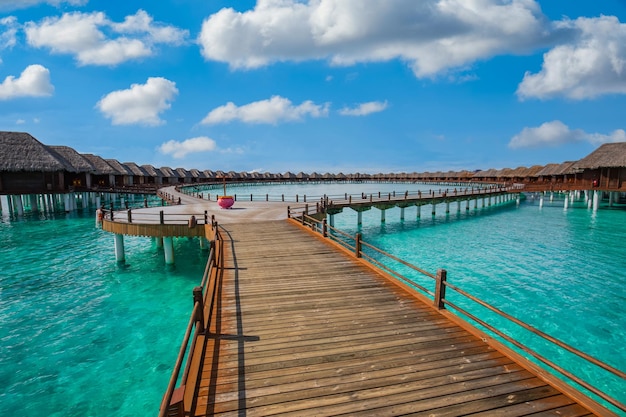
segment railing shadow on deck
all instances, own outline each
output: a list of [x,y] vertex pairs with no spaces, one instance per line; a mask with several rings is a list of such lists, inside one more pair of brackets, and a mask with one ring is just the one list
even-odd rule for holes
[[[596,366],[616,377],[626,381],[626,373],[583,352],[483,301],[447,281],[447,270],[439,269],[436,274],[425,271],[374,246],[364,242],[360,233],[352,236],[327,224],[323,213],[315,211],[307,205],[303,207],[288,207],[288,217],[344,248],[358,258],[363,259],[392,277],[404,285],[415,290],[429,298],[437,309],[444,310],[448,307],[456,311],[461,319],[467,323],[467,319],[481,326],[536,360],[542,363],[552,370],[577,384],[621,411],[626,413],[626,405],[578,376],[571,370],[565,369],[530,347],[513,338],[493,325],[471,313],[458,304],[467,304],[468,300],[482,307],[496,316],[524,329],[539,338],[544,344],[564,350],[585,362]],[[414,275],[410,278],[401,272],[389,266],[390,263],[399,264],[413,275],[417,274],[418,280]],[[454,291],[454,298],[458,298],[462,302],[453,302],[446,293],[448,289]]]

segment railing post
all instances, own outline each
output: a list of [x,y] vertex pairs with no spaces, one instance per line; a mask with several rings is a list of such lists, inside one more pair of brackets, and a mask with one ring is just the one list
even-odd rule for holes
[[131,209],[128,209],[127,212],[128,223],[132,223],[132,218]]
[[323,221],[323,235],[324,237],[328,237],[328,232],[327,219],[324,218]]
[[357,258],[361,258],[361,233],[356,233],[355,240],[355,255]]
[[198,331],[200,333],[204,333],[205,329],[204,314],[204,307],[202,290],[202,286],[198,286],[193,289],[193,299],[194,305],[199,302],[199,307],[197,311],[196,320]]
[[208,224],[208,212],[206,209],[204,212],[204,223],[205,225]]
[[160,224],[164,224],[164,212],[162,209],[159,213],[160,217]]
[[435,307],[439,309],[445,309],[445,304],[444,304],[446,288],[445,284],[447,277],[447,271],[444,269],[438,269],[436,277],[435,289],[434,302]]
[[110,218],[112,222],[114,219],[114,208],[113,203],[110,203]]

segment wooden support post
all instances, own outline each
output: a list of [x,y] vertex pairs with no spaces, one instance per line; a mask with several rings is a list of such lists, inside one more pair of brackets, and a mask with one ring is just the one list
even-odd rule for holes
[[444,269],[438,269],[436,277],[435,291],[434,300],[434,305],[439,309],[445,309],[445,305],[444,303],[446,287],[445,284],[447,277],[447,271]]
[[197,314],[195,319],[199,334],[205,333],[204,305],[203,300],[202,287],[198,286],[193,289],[193,299],[194,305],[199,302],[199,307],[197,311]]
[[113,203],[110,203],[110,220],[113,221],[114,219],[114,208]]
[[328,229],[327,220],[325,219],[323,219],[322,227],[323,235],[324,237],[328,237]]
[[162,209],[159,214],[160,214],[160,224],[164,225],[164,212]]
[[355,255],[357,258],[361,258],[361,233],[356,233],[355,240]]
[[132,223],[132,218],[131,209],[128,209],[127,212],[127,217],[128,223]]
[[205,225],[208,224],[208,212],[206,209],[204,212],[204,223]]

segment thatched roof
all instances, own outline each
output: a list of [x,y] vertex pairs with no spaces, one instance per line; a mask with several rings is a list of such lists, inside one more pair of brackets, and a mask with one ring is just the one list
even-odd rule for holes
[[21,171],[40,172],[54,172],[63,171],[76,172],[75,168],[57,153],[51,150],[29,134],[24,132],[14,132],[0,131],[0,171],[17,172]]
[[61,157],[65,161],[73,167],[73,172],[95,172],[95,167],[91,163],[74,149],[66,146],[48,146],[48,148]]
[[134,174],[127,167],[123,165],[118,161],[114,159],[105,159],[105,160],[113,169],[118,171],[114,173],[117,175],[124,175],[131,176]]
[[169,167],[160,167],[159,169],[161,172],[163,177],[170,178],[179,178],[178,174],[173,170]]
[[177,173],[179,178],[191,178],[193,177],[191,173],[187,170],[184,168],[175,168],[175,173]]
[[195,169],[190,169],[189,172],[194,178],[202,179],[206,179],[206,174],[205,176],[204,172],[194,168]]
[[132,162],[124,162],[123,164],[127,169],[127,170],[131,171],[134,176],[146,177],[151,175],[145,170],[145,169],[137,165],[136,163]]
[[142,165],[141,168],[146,172],[148,176],[156,178],[158,177],[162,177],[162,175],[161,171],[151,165],[147,164],[146,165]]
[[94,166],[95,170],[94,174],[99,175],[104,175],[117,174],[116,170],[107,163],[104,159],[99,156],[91,154],[82,154],[83,157],[89,161],[92,166]]
[[610,168],[619,167],[626,167],[626,142],[620,142],[616,143],[607,143],[602,145],[589,155],[573,164],[571,168],[575,170],[584,169]]

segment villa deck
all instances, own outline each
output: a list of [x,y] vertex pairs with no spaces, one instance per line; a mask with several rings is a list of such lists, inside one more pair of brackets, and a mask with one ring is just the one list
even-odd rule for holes
[[593,415],[583,397],[563,393],[562,385],[552,385],[508,352],[498,350],[415,296],[336,247],[312,236],[303,236],[306,232],[288,220],[222,225],[224,263],[221,267],[217,284],[218,297],[212,312],[201,360],[194,359],[199,382],[193,396],[190,416],[256,416],[278,415],[309,416],[351,415],[506,416],[541,415],[579,416]]

